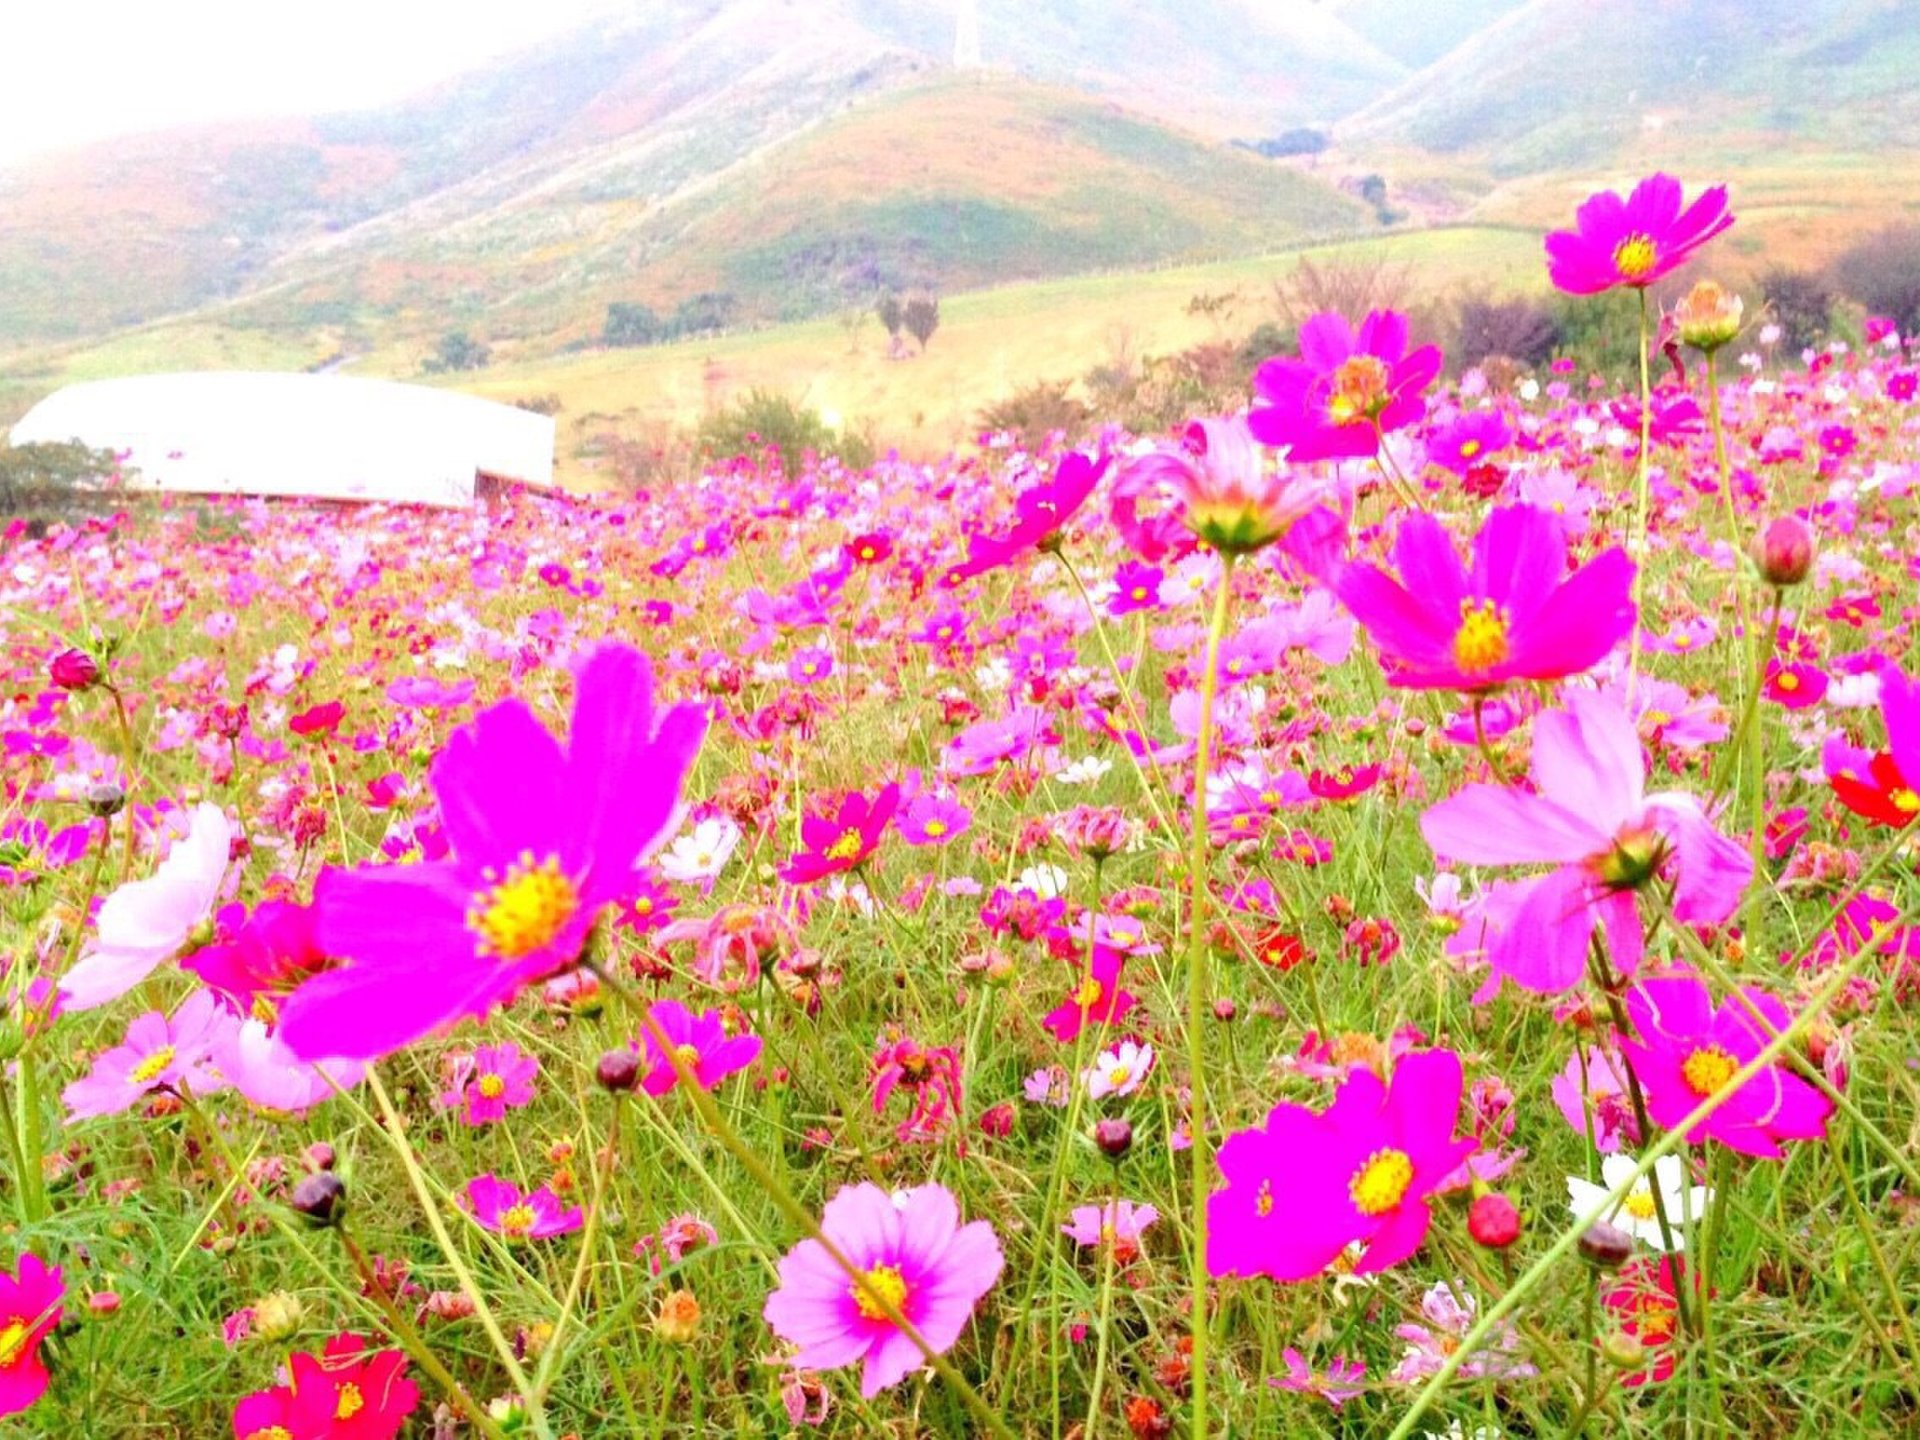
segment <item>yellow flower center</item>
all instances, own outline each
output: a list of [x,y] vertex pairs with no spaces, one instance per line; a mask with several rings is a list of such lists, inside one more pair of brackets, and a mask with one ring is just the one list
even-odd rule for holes
[[1083,981],[1073,996],[1075,1002],[1082,1007],[1091,1007],[1100,1001],[1104,993],[1103,985],[1092,976],[1088,976]]
[[1255,1209],[1258,1216],[1263,1219],[1271,1215],[1275,1207],[1271,1181],[1263,1180],[1256,1196]]
[[1468,675],[1484,674],[1507,660],[1510,654],[1508,617],[1492,600],[1463,599],[1461,603],[1461,623],[1453,644],[1454,657],[1459,670]]
[[1459,452],[1462,458],[1470,459],[1477,455],[1483,447],[1477,439],[1468,439],[1461,444]]
[[1707,1045],[1694,1050],[1687,1058],[1682,1067],[1683,1076],[1688,1086],[1696,1095],[1705,1098],[1716,1094],[1725,1087],[1739,1068],[1737,1061],[1726,1049],[1717,1045]]
[[171,1046],[164,1046],[143,1061],[131,1071],[129,1077],[132,1082],[143,1086],[148,1084],[173,1064],[176,1057],[176,1049]]
[[1889,797],[1893,805],[1902,812],[1912,814],[1920,811],[1920,795],[1911,789],[1903,787],[1892,792]]
[[278,1009],[276,1001],[263,992],[255,995],[250,1006],[250,1014],[254,1018],[269,1026],[277,1025]]
[[497,1074],[488,1073],[480,1076],[476,1083],[476,1087],[482,1097],[491,1100],[498,1099],[505,1093],[506,1087],[505,1081]]
[[889,1319],[885,1306],[891,1306],[894,1311],[903,1313],[908,1293],[908,1287],[898,1268],[890,1265],[882,1265],[863,1272],[858,1283],[849,1289],[861,1316],[869,1320],[884,1321]]
[[530,854],[523,854],[504,876],[476,898],[468,913],[468,925],[479,937],[481,954],[507,960],[518,960],[549,946],[580,910],[580,897],[572,881],[562,873],[557,856],[536,862]]
[[244,1440],[294,1440],[292,1433],[284,1427],[274,1425],[252,1432]]
[[1113,1066],[1108,1073],[1108,1083],[1116,1089],[1125,1085],[1131,1077],[1130,1068],[1125,1066]]
[[335,1420],[349,1420],[365,1408],[365,1399],[359,1387],[350,1381],[340,1386],[335,1416]]
[[1332,373],[1328,406],[1329,419],[1336,425],[1345,425],[1360,419],[1372,419],[1384,410],[1390,399],[1391,371],[1382,360],[1370,354],[1357,354],[1342,362]]
[[537,1220],[537,1216],[531,1206],[524,1203],[517,1203],[506,1210],[502,1215],[499,1222],[502,1233],[514,1236],[524,1236],[529,1234]]
[[24,1322],[16,1320],[0,1329],[0,1369],[5,1369],[20,1359],[27,1349],[27,1338],[31,1330]]
[[1800,683],[1797,675],[1790,671],[1783,671],[1777,677],[1776,682],[1779,689],[1789,692],[1796,691]]
[[1650,1189],[1642,1188],[1634,1191],[1628,1195],[1623,1203],[1623,1209],[1636,1220],[1644,1221],[1654,1218],[1657,1209]]
[[1363,1215],[1376,1216],[1393,1209],[1401,1203],[1411,1185],[1414,1173],[1411,1159],[1403,1150],[1384,1148],[1373,1153],[1354,1176],[1349,1188],[1351,1200]]
[[682,1043],[675,1047],[675,1058],[688,1070],[696,1070],[701,1060],[700,1051],[694,1045]]
[[937,838],[947,833],[949,826],[944,822],[937,819],[932,819],[925,822],[923,829],[927,836]]
[[1655,244],[1649,236],[1636,233],[1622,240],[1613,253],[1613,260],[1618,274],[1629,281],[1635,280],[1647,274],[1657,264],[1658,254]]
[[824,852],[827,858],[842,861],[854,859],[861,854],[864,844],[863,836],[858,829],[849,827]]

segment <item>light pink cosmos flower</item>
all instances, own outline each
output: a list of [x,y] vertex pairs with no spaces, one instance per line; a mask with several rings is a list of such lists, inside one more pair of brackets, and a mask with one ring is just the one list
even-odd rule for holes
[[212,1054],[213,1070],[252,1105],[276,1115],[299,1116],[336,1094],[336,1088],[353,1089],[364,1079],[366,1066],[358,1061],[333,1059],[310,1064],[297,1058],[260,1019],[246,1019],[222,1035]]
[[1567,709],[1542,714],[1534,723],[1533,791],[1491,784],[1471,785],[1424,813],[1421,830],[1437,855],[1459,862],[1488,865],[1551,864],[1559,867],[1526,885],[1504,928],[1486,941],[1493,972],[1475,999],[1490,999],[1504,976],[1539,994],[1559,994],[1575,985],[1586,970],[1589,942],[1597,923],[1604,928],[1614,967],[1624,975],[1638,970],[1645,940],[1636,891],[1659,875],[1674,876],[1673,913],[1685,924],[1718,924],[1735,912],[1753,870],[1745,848],[1718,833],[1694,797],[1676,792],[1646,793],[1646,763],[1633,721],[1615,698],[1579,690],[1566,696]]
[[182,948],[213,912],[227,868],[233,831],[220,807],[204,802],[193,809],[189,834],[175,844],[150,877],[123,885],[108,897],[100,909],[95,941],[59,983],[68,1011],[88,1011],[121,997]]
[[980,1298],[996,1283],[1005,1262],[1000,1243],[987,1221],[961,1224],[958,1202],[947,1187],[931,1184],[891,1194],[875,1185],[866,1183],[841,1188],[825,1206],[820,1229],[861,1277],[857,1284],[817,1240],[802,1240],[781,1260],[779,1286],[768,1296],[762,1313],[777,1335],[800,1349],[791,1359],[796,1368],[826,1370],[863,1362],[862,1395],[869,1398],[925,1366],[920,1348],[888,1317],[887,1304],[902,1315],[934,1353],[945,1353],[958,1340]]
[[1117,1257],[1126,1260],[1139,1252],[1141,1236],[1160,1218],[1157,1208],[1149,1204],[1137,1205],[1129,1200],[1115,1200],[1104,1206],[1080,1206],[1071,1211],[1069,1223],[1061,1227],[1063,1232],[1081,1246],[1089,1248],[1112,1244]]
[[124,1043],[100,1055],[88,1075],[69,1084],[63,1092],[70,1122],[123,1112],[153,1092],[185,1085],[197,1096],[225,1088],[219,1073],[207,1063],[240,1023],[209,990],[194,991],[171,1019],[158,1010],[143,1014],[129,1023]]
[[585,1217],[581,1207],[566,1208],[551,1189],[544,1186],[524,1194],[511,1182],[490,1173],[470,1180],[459,1201],[479,1225],[510,1240],[540,1239],[570,1233],[581,1228]]

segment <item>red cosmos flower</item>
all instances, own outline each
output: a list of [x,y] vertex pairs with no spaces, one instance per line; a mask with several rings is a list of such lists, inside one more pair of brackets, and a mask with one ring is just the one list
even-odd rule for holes
[[975,532],[968,537],[967,558],[947,571],[943,583],[950,586],[1006,564],[1030,551],[1055,548],[1072,516],[1088,498],[1108,469],[1111,457],[1105,454],[1094,457],[1076,451],[1064,457],[1050,480],[1026,490],[1016,500],[1014,526],[995,538]]
[[328,1440],[393,1440],[421,1399],[416,1385],[405,1377],[406,1357],[400,1350],[367,1351],[365,1338],[349,1332],[330,1339],[321,1357],[298,1352],[289,1359],[291,1402],[289,1429],[296,1435],[326,1436]]
[[813,816],[802,821],[801,838],[805,848],[794,854],[778,874],[790,884],[811,884],[827,876],[855,869],[875,851],[900,802],[900,790],[898,783],[885,786],[871,801],[858,791],[847,794],[831,817]]
[[1596,294],[1618,287],[1646,288],[1685,262],[1695,251],[1733,224],[1724,186],[1709,188],[1684,210],[1682,183],[1668,175],[1656,174],[1641,181],[1625,199],[1612,192],[1597,192],[1579,207],[1575,218],[1576,230],[1550,233],[1545,242],[1550,277],[1556,288],[1571,294]]
[[102,677],[101,667],[92,655],[83,650],[70,647],[56,654],[49,663],[49,678],[56,687],[70,691],[84,691],[92,688]]
[[1383,434],[1417,423],[1426,411],[1421,392],[1439,375],[1443,356],[1438,346],[1428,345],[1409,352],[1408,318],[1393,311],[1374,311],[1355,330],[1343,316],[1329,311],[1313,316],[1300,327],[1300,359],[1274,358],[1261,365],[1253,377],[1255,403],[1246,420],[1254,437],[1268,446],[1287,447],[1287,459],[1294,463],[1343,458],[1370,458],[1376,454]]
[[1126,958],[1118,951],[1097,944],[1079,985],[1067,999],[1044,1017],[1042,1024],[1062,1044],[1072,1043],[1088,1024],[1111,1025],[1123,1019],[1137,1002],[1135,996],[1119,988],[1119,979]]
[[345,708],[342,702],[335,700],[313,706],[290,719],[288,723],[289,729],[298,735],[305,736],[335,733],[344,716]]
[[[304,1440],[293,1429],[292,1392],[285,1386],[277,1386],[245,1396],[237,1405],[231,1420],[236,1440]],[[313,1435],[330,1434],[330,1429],[309,1433]]]
[[1315,797],[1326,800],[1343,800],[1352,798],[1369,790],[1379,781],[1382,771],[1378,763],[1359,766],[1344,766],[1333,772],[1315,770],[1310,772],[1307,779],[1308,789]]
[[[1603,1304],[1615,1318],[1620,1330],[1640,1342],[1650,1363],[1644,1369],[1624,1375],[1621,1384],[1631,1387],[1661,1382],[1670,1377],[1677,1363],[1673,1343],[1679,1323],[1678,1280],[1685,1273],[1684,1260],[1665,1254],[1655,1261],[1649,1257],[1633,1262],[1621,1270],[1614,1285],[1602,1294]],[[1697,1296],[1699,1285],[1697,1276],[1692,1281]]]

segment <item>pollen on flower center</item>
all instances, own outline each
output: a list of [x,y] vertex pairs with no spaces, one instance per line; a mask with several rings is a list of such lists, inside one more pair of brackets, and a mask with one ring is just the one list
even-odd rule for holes
[[500,1228],[504,1234],[524,1236],[530,1233],[537,1219],[535,1212],[529,1205],[518,1203],[508,1208],[501,1216],[499,1222]]
[[273,1425],[250,1433],[244,1440],[294,1440],[292,1433],[283,1426]]
[[864,842],[862,834],[858,829],[849,827],[824,851],[825,857],[836,860],[851,860],[859,856],[863,848]]
[[1613,262],[1618,273],[1629,280],[1638,278],[1646,274],[1655,266],[1658,256],[1656,246],[1650,237],[1637,233],[1628,236],[1617,245],[1613,253]]
[[1889,798],[1897,809],[1905,813],[1912,814],[1920,811],[1920,795],[1911,789],[1903,787],[1891,793]]
[[1104,993],[1104,989],[1100,982],[1092,976],[1088,976],[1082,983],[1074,995],[1075,1002],[1082,1007],[1091,1007],[1100,1001]]
[[1656,1212],[1656,1206],[1650,1190],[1643,1188],[1634,1191],[1627,1196],[1623,1203],[1623,1209],[1633,1218],[1643,1221],[1653,1218]]
[[29,1328],[25,1323],[15,1320],[0,1329],[0,1371],[12,1365],[25,1350]]
[[1255,1209],[1258,1216],[1263,1219],[1271,1215],[1275,1206],[1271,1182],[1270,1180],[1263,1180],[1255,1199]]
[[176,1052],[173,1046],[166,1046],[155,1052],[131,1071],[129,1078],[133,1083],[143,1085],[151,1082],[174,1063]]
[[352,1418],[365,1407],[365,1399],[359,1387],[350,1381],[340,1386],[334,1419],[344,1421]]
[[882,1265],[863,1272],[858,1283],[849,1289],[861,1316],[869,1320],[884,1321],[890,1319],[883,1305],[889,1305],[897,1312],[903,1312],[908,1293],[908,1287],[898,1268],[890,1265]]
[[1372,419],[1384,410],[1390,398],[1391,372],[1383,361],[1371,354],[1355,354],[1335,367],[1330,378],[1331,390],[1328,406],[1329,419],[1336,425],[1347,424],[1359,419]]
[[675,1046],[674,1054],[676,1059],[686,1068],[690,1070],[697,1069],[701,1059],[701,1054],[697,1047],[688,1043],[683,1043]]
[[1479,600],[1463,599],[1461,603],[1461,623],[1453,644],[1455,662],[1463,673],[1473,675],[1487,672],[1507,660],[1510,654],[1509,620],[1503,610],[1490,599]]
[[468,924],[480,937],[482,954],[508,960],[519,960],[548,946],[578,913],[581,899],[572,881],[562,873],[556,856],[536,862],[530,854],[523,854],[504,876],[476,898],[468,913]]
[[481,1075],[476,1082],[476,1087],[481,1096],[489,1100],[498,1099],[505,1093],[506,1083],[499,1075],[491,1073]]
[[1372,1216],[1382,1214],[1398,1206],[1405,1196],[1413,1181],[1413,1166],[1409,1156],[1399,1149],[1385,1148],[1373,1153],[1354,1176],[1348,1189],[1354,1205],[1363,1215]]
[[1689,1054],[1682,1067],[1683,1076],[1688,1086],[1696,1095],[1705,1098],[1716,1094],[1725,1087],[1739,1068],[1736,1060],[1726,1049],[1717,1045],[1708,1045],[1696,1049]]

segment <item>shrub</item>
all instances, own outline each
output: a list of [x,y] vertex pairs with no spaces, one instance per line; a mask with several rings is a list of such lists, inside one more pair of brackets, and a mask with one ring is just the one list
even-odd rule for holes
[[1889,227],[1854,244],[1839,257],[1834,267],[1835,278],[1844,293],[1865,307],[1869,313],[1890,318],[1905,336],[1920,332],[1920,223],[1909,222]]
[[1062,381],[1040,381],[1026,386],[1013,395],[986,408],[979,416],[980,427],[985,431],[1013,433],[1024,449],[1037,450],[1051,433],[1061,432],[1069,445],[1076,442],[1085,434],[1093,414],[1088,405],[1069,393],[1069,383]]
[[905,330],[913,336],[923,353],[932,335],[938,328],[940,323],[939,300],[932,297],[917,297],[907,301],[902,314],[902,322]]
[[729,292],[702,292],[680,302],[669,323],[667,339],[711,333],[729,328],[738,319],[739,305],[738,298]]
[[424,369],[429,373],[460,372],[484,368],[490,361],[490,348],[483,342],[475,340],[464,331],[453,331],[442,336],[437,345],[434,355],[425,362]]
[[1832,308],[1837,297],[1830,280],[1818,272],[1775,266],[1759,277],[1758,286],[1769,319],[1781,328],[1781,343],[1790,351],[1797,351],[1817,344],[1826,339],[1832,327]]
[[109,487],[122,473],[116,456],[111,451],[94,450],[76,441],[63,443],[36,443],[10,447],[0,444],[0,515],[56,516],[87,507],[88,498]]
[[1408,267],[1390,263],[1383,253],[1357,254],[1316,261],[1306,255],[1299,258],[1289,275],[1272,283],[1275,306],[1282,321],[1295,333],[1309,317],[1331,310],[1356,321],[1370,311],[1380,309],[1407,310],[1412,287]]
[[615,347],[642,346],[655,344],[665,337],[665,325],[653,309],[643,304],[613,301],[608,307],[602,333],[602,344]]
[[774,391],[756,388],[741,399],[708,415],[697,431],[694,449],[703,459],[720,460],[741,456],[756,457],[769,449],[778,452],[784,472],[793,476],[801,471],[808,451],[820,456],[832,455],[857,468],[872,463],[874,444],[864,433],[833,430],[818,412]]
[[1448,355],[1458,369],[1473,367],[1492,357],[1503,357],[1527,366],[1542,364],[1549,360],[1564,336],[1554,308],[1541,300],[1523,297],[1495,299],[1483,293],[1466,295],[1460,302]]

